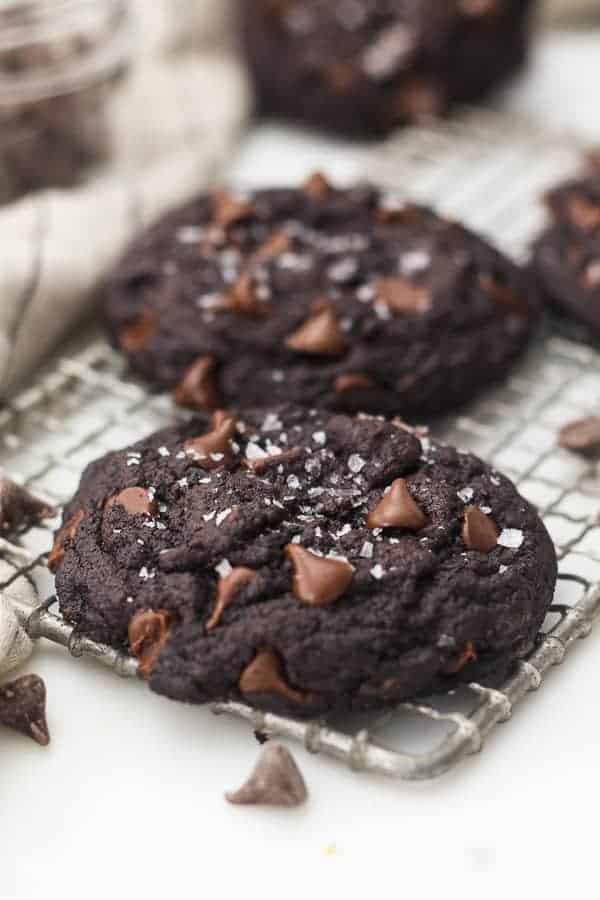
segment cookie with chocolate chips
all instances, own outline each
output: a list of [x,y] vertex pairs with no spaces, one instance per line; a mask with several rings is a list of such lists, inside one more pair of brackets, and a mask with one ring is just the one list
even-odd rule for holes
[[289,118],[350,136],[373,137],[385,134],[397,126],[445,111],[453,102],[476,102],[518,69],[526,56],[531,0],[420,0],[414,3],[404,0],[238,0],[243,44],[256,89],[259,111],[266,115]]
[[219,412],[152,435],[130,449],[113,452],[88,467],[57,536],[57,590],[63,615],[85,634],[136,656],[140,674],[154,691],[178,700],[200,703],[230,699],[297,716],[311,716],[330,711],[381,707],[415,695],[450,689],[463,679],[498,679],[530,649],[553,596],[557,565],[551,540],[535,512],[508,480],[471,455],[422,440],[400,423],[366,416],[354,417],[287,406],[235,415]]
[[550,193],[547,199],[553,222],[537,243],[534,250],[534,267],[542,285],[547,300],[555,309],[585,326],[588,331],[595,336],[600,336],[600,169],[579,179],[569,181]]
[[322,175],[315,174],[298,190],[269,190],[243,196],[224,192],[202,196],[167,217],[136,241],[119,266],[104,306],[113,340],[129,357],[133,366],[155,385],[173,390],[177,402],[205,412],[230,405],[248,407],[289,401],[338,411],[398,414],[419,420],[454,408],[484,386],[503,377],[528,340],[538,309],[530,278],[478,236],[424,208],[404,204],[397,196],[366,186],[336,191]]

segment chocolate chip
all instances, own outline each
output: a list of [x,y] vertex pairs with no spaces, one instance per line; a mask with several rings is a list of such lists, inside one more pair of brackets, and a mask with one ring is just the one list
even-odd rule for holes
[[468,641],[459,656],[447,663],[443,670],[444,674],[456,674],[464,669],[469,663],[477,660],[477,655],[475,647],[471,641]]
[[501,3],[497,0],[459,0],[459,10],[461,14],[467,18],[483,19],[487,18],[491,18],[498,15],[501,11]]
[[335,312],[331,306],[326,306],[316,312],[285,341],[287,347],[297,352],[307,353],[311,355],[338,356],[342,355],[347,349],[347,342],[340,328]]
[[334,388],[337,395],[360,390],[369,390],[376,387],[374,380],[363,374],[356,373],[343,375],[337,377],[334,384]]
[[185,452],[191,456],[195,464],[204,469],[215,469],[227,464],[231,461],[232,453],[231,441],[236,433],[236,419],[222,410],[217,410],[212,417],[210,430],[204,435],[187,440],[184,445]]
[[177,404],[190,407],[196,409],[212,411],[219,406],[219,398],[215,376],[217,362],[214,356],[206,355],[200,357],[187,368],[180,383],[174,391],[174,399]]
[[67,543],[73,540],[79,527],[85,516],[84,510],[78,510],[58,532],[55,538],[54,543],[47,560],[49,569],[54,573],[59,569],[64,560]]
[[592,202],[583,194],[574,194],[569,198],[567,210],[569,218],[574,225],[584,231],[592,231],[600,227],[600,205]]
[[145,680],[149,679],[161,652],[168,639],[170,626],[172,617],[170,613],[164,610],[147,610],[139,610],[133,617],[129,623],[128,632],[129,645],[132,655],[138,659],[138,675]]
[[291,701],[298,704],[304,704],[312,702],[314,695],[301,692],[290,687],[284,677],[281,663],[277,655],[271,648],[265,647],[257,652],[256,656],[246,667],[241,674],[238,685],[240,692],[245,695],[260,694],[278,694]]
[[213,196],[213,218],[216,225],[226,230],[230,228],[232,225],[247,221],[255,216],[255,209],[253,205],[245,201],[238,200],[229,193],[225,191],[218,191]]
[[32,494],[25,488],[15,482],[4,472],[0,468],[0,530],[7,531],[51,517],[57,513],[55,509]]
[[51,740],[46,720],[46,688],[42,679],[36,675],[26,675],[18,679],[0,686],[0,723],[19,732],[35,741],[42,746],[47,746]]
[[508,285],[502,283],[494,276],[487,273],[479,275],[478,279],[481,289],[497,304],[522,315],[527,315],[528,311],[528,306],[526,298],[518,294]]
[[257,474],[262,474],[271,468],[284,464],[296,461],[306,453],[305,449],[300,447],[295,447],[276,455],[274,454],[253,459],[245,458],[242,461],[242,465]]
[[330,196],[333,191],[331,184],[321,172],[314,172],[305,182],[302,188],[303,193],[314,200],[323,200]]
[[305,782],[290,752],[279,743],[270,742],[263,749],[256,765],[250,776],[243,786],[236,791],[225,793],[227,801],[233,804],[254,805],[268,805],[294,807],[302,804],[307,798],[308,794]]
[[417,224],[421,219],[423,215],[422,211],[417,207],[408,203],[401,206],[384,206],[378,207],[375,214],[377,223],[386,225],[391,224],[397,225],[406,224]]
[[255,318],[261,317],[270,314],[270,305],[258,297],[253,273],[249,271],[240,275],[227,294],[223,295],[217,305],[218,308]]
[[121,506],[129,515],[151,515],[155,513],[157,509],[157,505],[146,489],[139,487],[131,487],[122,491],[118,494],[108,499],[106,503],[106,508],[109,509],[115,506]]
[[158,317],[157,313],[151,310],[145,310],[132,322],[119,331],[118,338],[119,346],[126,353],[134,353],[142,351],[150,344],[157,330],[158,324]]
[[367,519],[367,526],[372,529],[398,527],[417,531],[425,527],[427,520],[425,515],[410,494],[407,483],[404,479],[396,479],[375,509],[371,511]]
[[473,506],[468,506],[465,511],[462,532],[463,541],[467,549],[477,551],[486,554],[490,552],[497,546],[498,536],[498,530],[494,521],[477,507]]
[[566,449],[585,454],[594,452],[600,450],[600,417],[591,416],[570,423],[562,428],[559,433],[558,442],[559,446]]
[[215,605],[213,612],[206,624],[206,630],[211,631],[218,625],[222,615],[226,608],[232,603],[236,596],[243,587],[255,579],[256,575],[256,571],[245,567],[237,567],[232,569],[228,575],[220,577],[217,587],[217,593]]
[[347,590],[353,578],[354,570],[351,564],[345,560],[321,557],[297,544],[290,543],[285,547],[285,552],[292,565],[294,571],[293,582],[293,592],[297,599],[311,606],[323,607],[331,604],[340,598]]
[[428,291],[399,276],[380,278],[375,285],[377,301],[384,303],[392,312],[402,314],[421,314],[427,311],[431,305],[431,299]]

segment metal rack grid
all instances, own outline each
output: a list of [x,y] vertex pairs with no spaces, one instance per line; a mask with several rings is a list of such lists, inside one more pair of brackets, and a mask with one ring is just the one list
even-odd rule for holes
[[[507,383],[487,394],[462,415],[435,428],[435,436],[481,454],[514,479],[523,494],[538,506],[556,545],[561,573],[556,600],[531,657],[515,665],[514,674],[497,691],[475,684],[418,704],[404,703],[394,710],[337,721],[300,722],[254,710],[240,703],[216,703],[211,709],[246,719],[255,730],[294,739],[313,752],[322,752],[359,768],[412,780],[436,777],[479,748],[495,725],[508,719],[514,706],[541,685],[548,670],[561,662],[578,639],[587,636],[600,609],[600,474],[597,460],[580,458],[556,447],[556,431],[565,421],[600,410],[600,352],[547,331]],[[411,196],[428,201],[435,197],[443,211],[468,220],[514,253],[521,253],[540,223],[539,192],[573,170],[578,159],[577,148],[569,141],[555,140],[489,115],[468,113],[449,125],[409,130],[372,156],[366,169],[394,188],[409,183]],[[0,464],[36,492],[59,505],[73,494],[84,466],[110,448],[126,445],[186,414],[174,408],[168,395],[151,395],[125,372],[123,361],[98,335],[89,335],[55,361],[35,381],[0,412]],[[51,610],[54,583],[45,563],[56,520],[25,530],[0,543],[0,590],[15,602],[21,619],[31,637],[43,637],[65,646],[75,656],[90,655],[122,676],[135,676],[137,661],[80,635]],[[536,159],[535,172],[526,169]]]

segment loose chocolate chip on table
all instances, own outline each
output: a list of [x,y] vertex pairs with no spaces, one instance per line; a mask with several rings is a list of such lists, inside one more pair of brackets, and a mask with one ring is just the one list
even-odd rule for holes
[[290,807],[298,806],[307,800],[308,793],[304,779],[291,753],[281,744],[274,742],[268,742],[261,751],[258,762],[247,781],[237,791],[225,793],[226,798],[231,804],[258,805],[270,805]]
[[560,447],[577,452],[584,453],[591,453],[600,450],[600,417],[590,416],[570,423],[563,427],[559,432],[558,443]]
[[47,746],[51,740],[46,719],[46,688],[42,679],[36,675],[26,675],[14,681],[0,685],[0,723],[29,737],[42,746]]
[[0,469],[0,530],[7,531],[51,517],[56,513],[55,509],[32,494],[25,488],[13,481],[4,471]]

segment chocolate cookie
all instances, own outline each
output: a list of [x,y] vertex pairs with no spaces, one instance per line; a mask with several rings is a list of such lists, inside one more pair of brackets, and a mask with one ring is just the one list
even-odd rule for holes
[[454,102],[476,102],[518,69],[526,57],[529,17],[532,6],[530,0],[375,0],[239,0],[242,40],[256,88],[260,113],[293,119],[350,136],[375,137],[387,133],[396,126],[445,111]]
[[451,409],[489,383],[502,377],[528,339],[537,308],[530,277],[472,233],[426,209],[404,204],[397,197],[368,186],[335,191],[322,175],[313,175],[301,190],[269,190],[250,195],[217,194],[202,196],[172,214],[142,236],[126,254],[112,282],[105,305],[106,316],[115,341],[130,358],[133,366],[157,386],[173,388],[178,402],[208,411],[221,406],[257,406],[288,401],[336,410],[399,414],[416,419]]
[[554,222],[539,240],[534,248],[534,266],[544,289],[548,302],[561,312],[583,324],[596,336],[600,336],[600,170],[578,179],[570,181],[549,194],[548,203]]
[[380,707],[410,696],[453,688],[460,679],[496,679],[530,649],[553,596],[557,565],[551,539],[534,511],[509,481],[471,455],[420,440],[400,422],[283,407],[239,416],[223,412],[157,433],[128,450],[113,452],[87,467],[77,494],[67,508],[52,556],[62,614],[89,636],[135,654],[152,690],[179,700],[200,703],[231,698],[281,712],[309,716],[328,711]]

